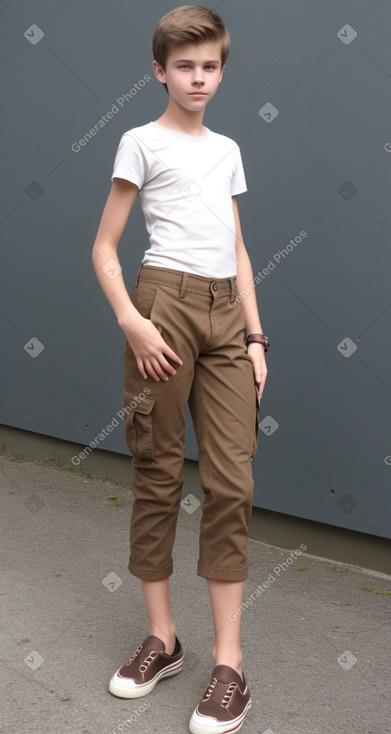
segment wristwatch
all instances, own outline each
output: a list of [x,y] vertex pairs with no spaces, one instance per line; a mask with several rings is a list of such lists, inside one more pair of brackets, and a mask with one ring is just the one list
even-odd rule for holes
[[262,334],[249,334],[245,339],[245,344],[247,348],[251,343],[259,343],[263,345],[266,353],[269,348],[270,344],[268,337]]

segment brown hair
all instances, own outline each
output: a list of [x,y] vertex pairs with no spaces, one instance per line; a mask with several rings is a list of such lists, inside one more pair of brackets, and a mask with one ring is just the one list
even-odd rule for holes
[[229,52],[231,40],[228,32],[220,16],[206,7],[193,5],[184,5],[174,9],[162,17],[156,26],[153,36],[153,52],[154,58],[161,67],[165,69],[167,58],[170,52],[174,47],[184,44],[193,43],[197,44],[203,41],[221,41],[221,62],[224,67]]

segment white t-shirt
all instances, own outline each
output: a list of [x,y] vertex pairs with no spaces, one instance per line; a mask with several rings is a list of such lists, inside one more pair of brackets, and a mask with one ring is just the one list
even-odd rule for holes
[[228,137],[207,130],[202,136],[194,136],[174,131],[153,121],[143,126],[131,129],[122,136],[116,155],[112,177],[125,179],[137,185],[150,241],[149,249],[145,251],[142,264],[179,270],[209,277],[230,277],[236,275],[235,226],[231,197],[247,190],[239,146]]

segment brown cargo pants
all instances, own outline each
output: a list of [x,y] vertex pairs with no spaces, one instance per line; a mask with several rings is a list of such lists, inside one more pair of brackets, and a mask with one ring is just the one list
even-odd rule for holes
[[154,323],[167,343],[183,361],[183,366],[175,365],[178,373],[166,382],[141,377],[127,340],[125,346],[122,404],[131,407],[126,416],[126,441],[131,454],[134,471],[132,486],[134,497],[130,530],[130,552],[129,571],[140,579],[153,580],[167,578],[173,571],[172,551],[182,494],[185,428],[185,409],[188,402],[198,443],[200,480],[205,497],[202,507],[197,574],[206,578],[237,581],[246,580],[248,571],[248,527],[252,508],[253,484],[251,460],[255,453],[258,435],[258,405],[252,365],[244,344],[245,323],[241,302],[235,301],[236,278],[214,279],[169,269],[142,266],[138,273],[132,299],[139,312]]

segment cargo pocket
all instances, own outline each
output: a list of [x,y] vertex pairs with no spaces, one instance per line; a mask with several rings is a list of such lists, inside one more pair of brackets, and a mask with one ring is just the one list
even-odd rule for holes
[[258,398],[256,390],[256,385],[255,388],[255,425],[253,446],[251,458],[254,458],[257,450],[258,441],[259,435],[259,415],[260,401]]
[[126,442],[131,454],[137,458],[154,459],[152,418],[151,414],[155,403],[155,397],[145,395],[143,391],[137,391],[130,388],[124,387],[122,391],[121,401],[126,413],[125,422],[125,426]]

